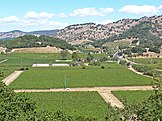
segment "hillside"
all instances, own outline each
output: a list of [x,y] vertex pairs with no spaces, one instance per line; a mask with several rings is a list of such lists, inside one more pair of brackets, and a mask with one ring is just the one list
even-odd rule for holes
[[105,39],[116,36],[122,34],[127,31],[132,29],[134,27],[140,24],[140,23],[149,22],[154,26],[154,30],[150,32],[152,33],[151,34],[161,37],[162,37],[162,24],[161,19],[162,21],[162,16],[153,16],[151,17],[143,17],[139,19],[124,19],[111,23],[103,25],[99,24],[91,23],[80,24],[72,25],[66,27],[58,32],[57,32],[52,36],[54,37],[63,39],[67,41],[80,40],[100,40]]
[[38,36],[43,35],[47,36],[55,33],[59,31],[60,30],[55,29],[57,30],[45,30],[39,31],[25,32],[19,30],[15,30],[7,32],[0,32],[0,40],[5,40],[15,38],[20,36],[29,35],[34,35]]
[[94,45],[101,45],[107,42],[112,42],[117,40],[128,39],[135,40],[140,42],[140,46],[143,46],[144,48],[148,47],[146,48],[159,47],[162,43],[162,38],[160,38],[162,34],[162,33],[157,31],[156,24],[149,21],[147,22],[142,22],[139,24],[126,31],[125,30],[122,34],[116,35],[111,36],[110,38],[98,40],[94,42]]
[[25,36],[18,37],[14,39],[8,40],[4,40],[0,42],[0,46],[6,47],[11,49],[16,48],[23,48],[38,47],[44,47],[48,46],[57,47],[63,49],[74,49],[74,47],[65,41],[64,41],[60,39],[55,38],[46,36],[39,36],[39,37],[32,35],[23,35]]

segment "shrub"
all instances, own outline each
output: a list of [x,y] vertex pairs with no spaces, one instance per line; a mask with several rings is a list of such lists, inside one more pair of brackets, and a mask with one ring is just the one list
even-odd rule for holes
[[124,65],[126,65],[127,62],[123,60],[122,59],[119,63],[119,64]]
[[28,68],[23,67],[18,70],[20,71],[29,70],[29,68]]
[[101,69],[104,69],[106,67],[102,66],[101,65]]
[[82,66],[82,69],[86,69],[86,67],[84,66]]

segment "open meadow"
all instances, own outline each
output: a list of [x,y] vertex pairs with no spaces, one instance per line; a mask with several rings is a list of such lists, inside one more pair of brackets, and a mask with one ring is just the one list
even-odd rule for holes
[[134,62],[148,66],[150,66],[154,68],[161,69],[162,69],[162,58],[131,58],[130,60]]
[[10,85],[11,88],[18,89],[40,89],[59,88],[63,88],[65,79],[66,79],[66,84],[68,88],[81,87],[88,87],[109,86],[130,86],[137,85],[135,86],[142,85],[149,85],[151,84],[151,80],[150,78],[139,75],[129,70],[124,66],[114,63],[107,63],[102,65],[106,68],[103,69],[102,70],[100,66],[92,66],[87,67],[84,69],[81,67],[61,67],[41,68],[29,68],[29,70],[24,71],[21,76]]
[[[51,63],[55,63],[55,60],[60,59],[62,59],[61,55],[58,53],[12,53],[8,54],[3,54],[5,55],[0,54],[0,60],[2,59],[6,59],[8,60],[0,65],[3,66],[29,66],[31,67],[33,63],[47,63],[47,64]],[[68,53],[67,59],[71,59],[71,55],[69,54]]]
[[72,116],[80,116],[89,117],[93,117],[98,119],[98,121],[102,121],[103,120],[106,113],[109,109],[106,103],[102,98],[97,92],[55,92],[57,93],[50,92],[46,93],[42,92],[44,93],[26,93],[24,94],[31,98],[35,103],[36,101],[37,111],[40,112],[43,110],[55,111],[59,111],[58,110]]
[[[127,66],[121,65],[114,62],[101,62],[99,66],[92,65],[86,66],[80,66],[58,67],[32,67],[32,64],[43,63],[49,64],[52,63],[59,63],[54,60],[62,59],[61,54],[54,54],[48,53],[50,54],[32,53],[12,53],[4,55],[0,55],[0,61],[7,60],[0,64],[0,68],[3,72],[4,76],[0,78],[1,80],[13,72],[22,68],[26,68],[22,74],[8,86],[10,88],[15,90],[20,89],[24,90],[27,89],[33,89],[35,90],[40,89],[44,90],[54,88],[64,88],[66,82],[66,88],[88,87],[92,87],[127,86],[144,86],[151,85],[152,79],[135,73],[129,70]],[[36,103],[37,111],[40,112],[44,110],[48,110],[54,112],[58,110],[69,115],[74,116],[78,116],[91,117],[96,118],[97,121],[102,121],[106,115],[107,112],[114,112],[113,107],[110,107],[100,93],[96,92],[91,92],[85,91],[87,92],[37,92],[19,93],[26,95]],[[114,91],[113,94],[123,103],[125,99],[129,104],[133,104],[140,101],[147,99],[152,93],[151,91],[146,93],[143,91]],[[92,56],[96,59],[101,58],[107,55],[103,54],[97,54]],[[86,58],[86,54],[81,53],[78,57]],[[67,59],[71,60],[71,54],[68,54]]]
[[135,104],[141,102],[141,101],[145,101],[147,99],[152,95],[156,93],[153,91],[113,91],[112,93],[120,100],[123,102],[127,103],[129,105]]

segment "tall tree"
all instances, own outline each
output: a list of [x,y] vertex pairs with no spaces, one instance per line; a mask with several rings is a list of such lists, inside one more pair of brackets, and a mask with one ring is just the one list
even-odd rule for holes
[[61,50],[61,55],[63,60],[66,60],[67,59],[68,51],[67,50],[63,50],[62,52]]
[[78,57],[77,52],[73,52],[72,57],[73,61],[77,61],[78,59]]

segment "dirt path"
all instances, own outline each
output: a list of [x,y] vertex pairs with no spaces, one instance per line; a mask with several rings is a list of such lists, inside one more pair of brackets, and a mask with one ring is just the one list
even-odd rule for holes
[[11,83],[18,78],[23,71],[16,71],[14,72],[4,79],[2,80],[7,86]]
[[102,92],[98,91],[100,92],[98,92],[101,96],[106,102],[111,104],[112,107],[124,108],[124,104],[123,106],[122,102],[119,102],[121,101],[110,92],[112,91]]
[[153,78],[153,77],[147,75],[143,75],[143,73],[141,72],[139,72],[136,70],[131,66],[130,65],[128,69],[134,72],[135,73],[146,77]]
[[121,101],[110,92],[113,91],[122,91],[126,90],[124,91],[129,90],[153,90],[152,86],[124,86],[122,87],[100,87],[84,88],[73,88],[61,89],[63,88],[57,89],[33,89],[19,90],[15,90],[13,91],[17,93],[20,92],[72,92],[87,91],[97,91],[106,102],[111,104],[111,106],[120,108],[124,108],[124,106]]
[[120,87],[93,87],[77,88],[69,88],[65,89],[61,88],[55,89],[26,89],[14,90],[16,93],[21,92],[73,92],[88,91],[97,91],[101,92],[116,91],[120,91],[135,90],[153,90],[152,86],[124,86]]
[[5,62],[9,59],[5,59],[5,60],[0,61],[0,64]]

